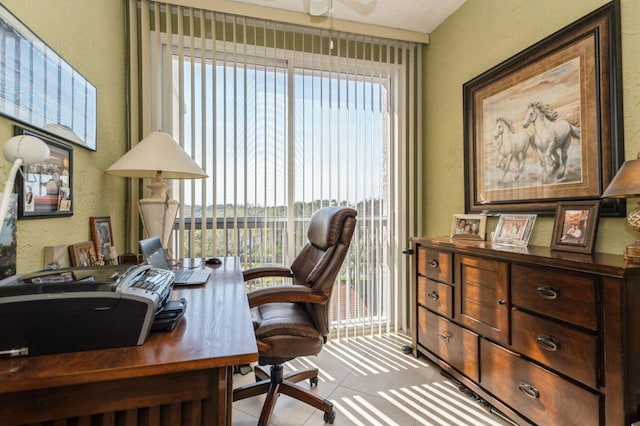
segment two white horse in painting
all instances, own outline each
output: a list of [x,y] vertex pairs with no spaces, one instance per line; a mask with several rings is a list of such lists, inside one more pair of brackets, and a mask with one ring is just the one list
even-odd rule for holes
[[496,118],[496,127],[494,133],[494,139],[499,140],[497,167],[503,171],[499,182],[503,182],[508,171],[512,170],[511,165],[515,159],[514,176],[515,180],[519,179],[527,154],[528,147],[532,146],[537,154],[542,171],[543,182],[548,184],[553,174],[557,172],[557,178],[561,180],[565,176],[568,157],[568,151],[572,138],[580,139],[580,128],[570,123],[566,120],[557,120],[558,114],[548,106],[539,102],[533,102],[528,106],[522,126],[526,129],[532,124],[535,130],[531,133],[524,130],[515,130],[510,121],[502,117]]
[[568,157],[568,151],[572,138],[580,139],[580,128],[570,123],[566,120],[557,120],[558,114],[548,106],[539,102],[534,102],[528,106],[522,127],[526,128],[533,123],[535,130],[535,143],[544,175],[544,182],[547,183],[550,177],[557,171],[557,175],[558,179],[564,179]]

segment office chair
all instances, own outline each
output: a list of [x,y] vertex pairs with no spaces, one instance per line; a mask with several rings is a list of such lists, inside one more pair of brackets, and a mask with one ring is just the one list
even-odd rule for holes
[[235,389],[233,393],[233,402],[262,394],[267,394],[258,425],[267,425],[279,394],[283,393],[323,411],[325,422],[332,424],[335,418],[332,403],[296,384],[304,379],[310,379],[311,386],[317,386],[318,369],[299,371],[283,375],[283,364],[299,356],[315,355],[320,352],[329,332],[328,307],[333,285],[347,253],[355,228],[357,211],[351,208],[334,206],[320,209],[312,216],[307,233],[308,241],[289,268],[268,266],[249,269],[243,272],[245,281],[263,277],[285,277],[291,279],[291,285],[277,286],[255,290],[248,293],[258,348],[260,366],[271,365],[270,374],[259,367],[255,368],[256,383],[251,384]]

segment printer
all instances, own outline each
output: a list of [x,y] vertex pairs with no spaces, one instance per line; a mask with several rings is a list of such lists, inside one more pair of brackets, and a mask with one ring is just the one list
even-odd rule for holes
[[26,355],[40,355],[139,345],[144,343],[150,332],[157,313],[162,310],[172,291],[174,276],[173,272],[154,268],[149,265],[137,265],[128,268],[122,266],[66,268],[13,276],[0,281],[0,356],[7,357]]

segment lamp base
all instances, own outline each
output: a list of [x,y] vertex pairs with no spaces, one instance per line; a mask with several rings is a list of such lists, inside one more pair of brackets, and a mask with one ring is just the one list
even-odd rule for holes
[[144,232],[147,238],[156,236],[160,238],[163,247],[169,254],[168,247],[169,240],[173,230],[174,222],[177,215],[179,204],[176,200],[169,199],[161,201],[150,199],[143,199],[138,201],[138,207],[143,227]]
[[624,259],[635,263],[640,261],[640,239],[636,239],[635,242],[626,246],[624,252]]
[[162,179],[162,172],[158,172],[154,181],[147,186],[151,191],[150,197],[142,199],[138,201],[138,208],[143,226],[143,230],[146,238],[158,236],[160,239],[163,247],[171,256],[168,246],[175,219],[177,215],[179,204],[176,200],[171,199],[167,194],[169,187]]

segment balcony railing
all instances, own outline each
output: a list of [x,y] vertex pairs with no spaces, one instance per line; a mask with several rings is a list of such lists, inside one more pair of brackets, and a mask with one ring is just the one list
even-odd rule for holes
[[[330,305],[330,317],[334,328],[353,329],[360,327],[375,328],[388,328],[391,309],[391,302],[388,267],[388,257],[385,251],[386,244],[387,219],[379,217],[373,218],[359,217],[348,255],[333,290]],[[243,268],[267,264],[287,265],[290,261],[286,257],[288,241],[288,219],[279,217],[218,217],[202,220],[201,218],[177,220],[174,226],[173,253],[183,253],[185,257],[234,256],[239,258]],[[307,241],[306,234],[309,218],[295,218],[293,228],[296,254]],[[285,284],[283,279],[269,278],[246,283],[249,290],[265,286]],[[202,253],[202,232],[207,233],[205,249]],[[178,249],[181,240],[183,251]]]

